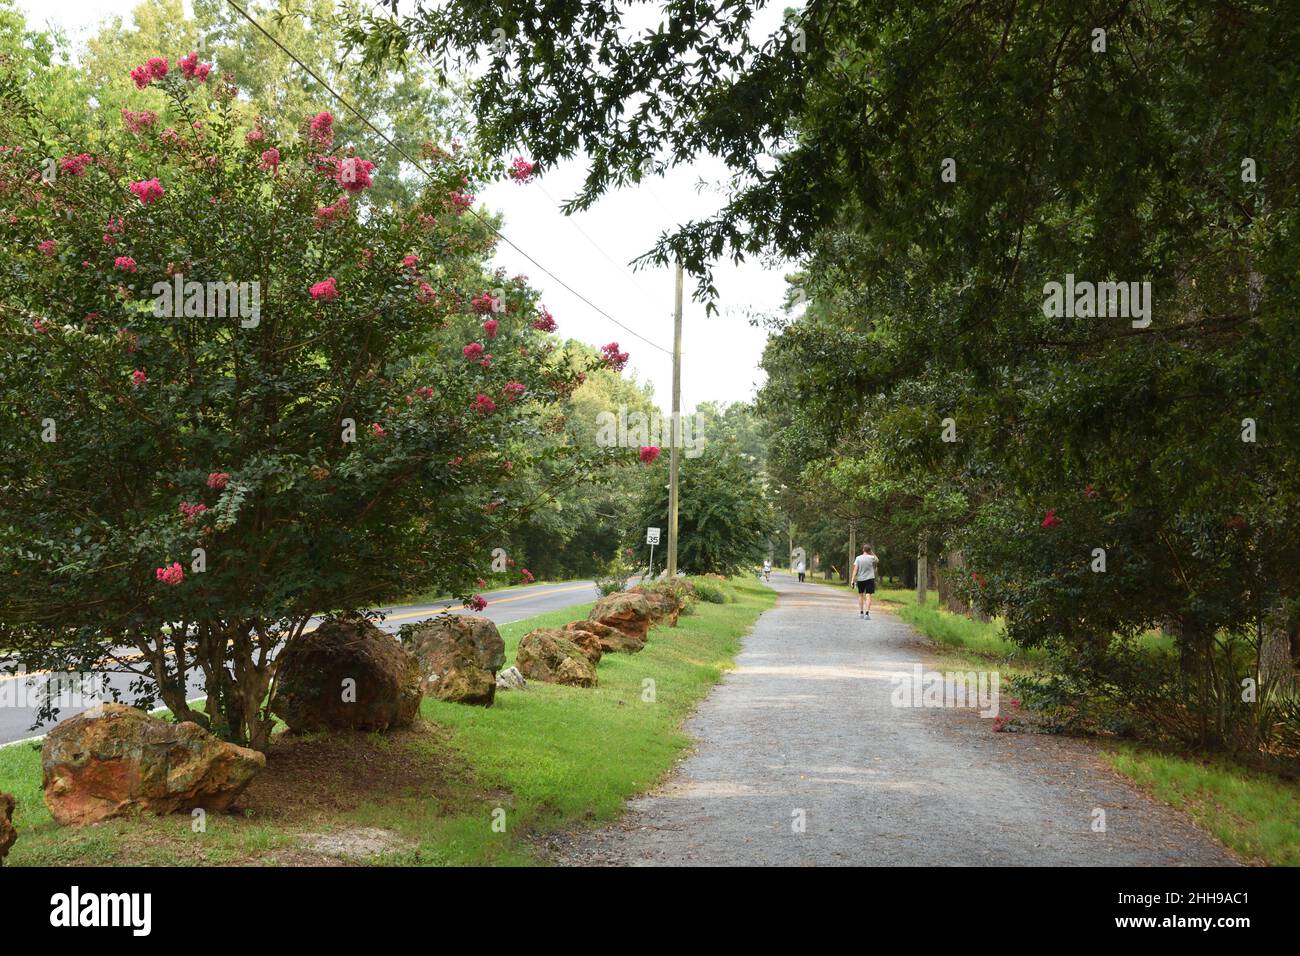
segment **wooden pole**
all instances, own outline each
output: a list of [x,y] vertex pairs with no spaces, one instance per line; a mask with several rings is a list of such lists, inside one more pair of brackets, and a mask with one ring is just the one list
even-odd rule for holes
[[670,489],[667,572],[670,580],[677,574],[679,498],[679,447],[681,443],[680,400],[681,376],[681,349],[683,304],[683,269],[680,260],[676,265],[672,393],[672,408],[670,454]]

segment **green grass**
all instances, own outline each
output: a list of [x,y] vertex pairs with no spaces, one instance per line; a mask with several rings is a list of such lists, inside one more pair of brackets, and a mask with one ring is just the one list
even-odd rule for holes
[[1126,745],[1105,756],[1114,768],[1162,801],[1184,811],[1226,845],[1252,862],[1284,866],[1300,866],[1300,786],[1272,774],[1255,771],[1222,759],[1197,758],[1160,753]]
[[[636,655],[606,654],[598,667],[599,686],[585,690],[530,682],[528,690],[500,692],[493,708],[477,708],[424,699],[421,715],[432,725],[400,737],[351,735],[387,755],[388,768],[411,766],[409,786],[385,786],[379,779],[356,806],[294,822],[209,814],[207,834],[192,834],[188,815],[122,819],[80,829],[57,827],[42,801],[39,743],[0,748],[0,791],[12,792],[19,800],[15,821],[20,837],[7,862],[12,865],[109,864],[204,865],[317,862],[303,857],[298,834],[368,826],[400,833],[409,847],[378,858],[376,862],[409,865],[531,864],[539,861],[538,838],[547,832],[612,820],[627,798],[654,786],[670,771],[689,743],[681,724],[731,664],[740,642],[760,613],[775,604],[774,591],[744,577],[723,585],[734,604],[701,603],[674,628],[653,629],[646,649]],[[501,626],[510,663],[522,636],[535,627],[558,626],[586,615],[590,603]],[[374,771],[373,762],[357,769],[362,778]],[[436,774],[415,769],[437,765]],[[504,833],[492,825],[504,818]]]

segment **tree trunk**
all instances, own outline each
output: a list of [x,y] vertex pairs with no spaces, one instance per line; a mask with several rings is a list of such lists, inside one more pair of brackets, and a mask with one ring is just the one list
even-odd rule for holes
[[948,612],[967,615],[971,608],[961,597],[958,584],[961,573],[965,566],[963,556],[960,550],[953,550],[946,553],[943,558],[943,567],[938,575],[937,581],[940,606]]
[[926,595],[929,576],[926,545],[923,537],[918,545],[917,564],[916,603],[920,605],[926,604]]
[[845,576],[846,583],[853,583],[853,567],[856,556],[856,529],[853,523],[850,523],[849,534],[848,563],[846,567]]
[[1272,609],[1265,617],[1260,637],[1260,645],[1258,649],[1258,664],[1261,696],[1271,693],[1287,696],[1293,695],[1296,690],[1295,662],[1291,654],[1292,636],[1279,609]]

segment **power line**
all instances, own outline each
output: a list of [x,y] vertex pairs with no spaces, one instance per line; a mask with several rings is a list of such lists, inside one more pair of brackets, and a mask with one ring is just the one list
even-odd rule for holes
[[[267,30],[234,0],[226,1],[255,28],[318,83],[336,100],[356,116],[389,146],[429,180],[434,181],[432,174],[381,130],[367,117],[334,89],[310,67]],[[671,356],[672,351],[659,345],[617,319],[588,299],[502,233],[499,229],[470,207],[467,211],[482,223],[501,240],[595,312],[647,344]]]

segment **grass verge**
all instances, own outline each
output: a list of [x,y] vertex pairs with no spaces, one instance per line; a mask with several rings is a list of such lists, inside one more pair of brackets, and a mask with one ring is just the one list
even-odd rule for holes
[[1250,769],[1224,759],[1213,759],[1161,753],[1126,744],[1105,755],[1109,764],[1155,798],[1182,810],[1231,849],[1250,861],[1269,865],[1300,866],[1300,786],[1275,775]]
[[[241,799],[242,813],[207,817],[205,832],[195,833],[189,816],[128,818],[77,829],[56,826],[42,801],[39,743],[0,748],[0,790],[18,797],[15,825],[20,836],[7,861],[8,865],[290,865],[358,862],[415,865],[533,864],[540,861],[539,845],[546,832],[614,819],[628,797],[656,785],[690,744],[681,724],[727,668],[757,616],[775,603],[775,592],[753,580],[739,579],[722,585],[736,601],[722,605],[702,602],[674,628],[655,628],[646,649],[635,655],[605,655],[598,668],[599,687],[580,689],[532,683],[526,691],[500,693],[493,708],[468,707],[426,699],[422,706],[423,726],[391,734],[341,734],[275,738],[266,769]],[[532,628],[561,625],[586,615],[588,603],[500,627],[511,663],[520,640]],[[372,852],[339,856],[338,843]],[[328,850],[319,848],[322,834],[336,845]]]

